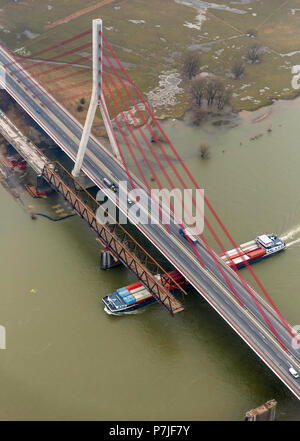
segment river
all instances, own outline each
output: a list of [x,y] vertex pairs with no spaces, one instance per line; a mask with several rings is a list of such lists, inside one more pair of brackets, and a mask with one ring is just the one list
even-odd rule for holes
[[[186,299],[186,311],[172,318],[158,305],[153,305],[137,314],[119,317],[106,315],[100,301],[102,296],[135,280],[125,268],[102,272],[99,268],[100,247],[86,225],[77,217],[56,223],[41,218],[32,222],[27,211],[0,186],[1,215],[0,220],[1,250],[0,258],[1,290],[0,324],[6,327],[6,350],[0,350],[0,419],[117,420],[242,420],[246,411],[274,398],[279,402],[277,418],[281,420],[300,420],[300,406],[297,400],[199,296],[192,294]],[[210,121],[200,128],[192,127],[184,121],[163,122],[164,128],[182,155],[187,165],[238,243],[253,239],[257,234],[273,232],[285,237],[290,246],[285,252],[255,266],[256,272],[291,325],[300,324],[300,282],[299,278],[300,244],[296,242],[300,237],[300,156],[299,133],[300,100],[281,102],[271,106],[272,114],[257,125],[251,121],[269,109],[251,113],[244,112],[234,118],[237,127],[214,127]],[[64,203],[56,197],[38,203],[39,210],[54,214],[54,205]],[[200,159],[199,146],[202,142],[211,145],[211,159]],[[25,204],[37,204],[24,195]],[[264,133],[253,142],[249,138]],[[244,269],[242,274],[251,281]]]

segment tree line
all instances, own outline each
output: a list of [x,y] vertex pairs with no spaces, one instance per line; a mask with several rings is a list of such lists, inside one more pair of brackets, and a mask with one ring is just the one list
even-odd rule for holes
[[[189,89],[191,105],[194,111],[193,117],[195,125],[206,119],[208,113],[214,110],[221,111],[231,102],[232,92],[226,85],[224,80],[214,75],[210,74],[204,77],[200,77],[201,61],[200,56],[198,52],[187,52],[184,56],[182,68],[182,74],[184,78],[189,81]],[[264,49],[261,43],[255,42],[247,48],[245,55],[242,59],[234,60],[231,69],[231,74],[234,79],[239,79],[245,74],[246,62],[253,64],[260,62],[264,53]],[[252,37],[256,37],[254,29],[247,32],[247,36]]]

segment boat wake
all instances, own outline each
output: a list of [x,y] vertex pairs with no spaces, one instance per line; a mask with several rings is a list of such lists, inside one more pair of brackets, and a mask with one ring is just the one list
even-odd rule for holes
[[111,312],[105,305],[104,310],[108,315],[112,315],[117,316],[121,314]]
[[145,310],[145,308],[140,308],[140,309],[127,312],[125,312],[122,314],[129,315],[133,315],[142,314]]
[[105,305],[104,310],[108,315],[118,316],[125,315],[133,315],[140,314],[142,313],[144,308],[141,308],[137,310],[125,312],[119,313],[117,313],[111,312]]
[[293,239],[297,234],[300,234],[300,225],[298,225],[294,227],[294,228],[287,232],[282,235],[281,238],[283,240]]
[[298,243],[300,243],[300,238],[297,239],[293,241],[288,243],[287,243],[286,247],[289,247]]

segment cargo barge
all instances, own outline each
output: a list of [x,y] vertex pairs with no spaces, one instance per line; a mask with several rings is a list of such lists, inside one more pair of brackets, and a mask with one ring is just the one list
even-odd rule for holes
[[233,269],[239,269],[244,267],[248,264],[253,264],[261,260],[269,257],[276,254],[281,251],[285,249],[286,245],[280,238],[273,234],[256,236],[256,239],[246,243],[241,244],[239,248],[233,249],[219,256],[227,265]]
[[[137,282],[116,290],[115,292],[102,298],[105,308],[104,308],[107,313],[114,314],[130,313],[157,301],[144,286],[139,282]],[[188,288],[189,284],[181,274],[176,269],[164,276],[157,275],[156,277],[170,292],[175,293],[178,291],[178,285],[182,287]],[[172,277],[173,281],[167,277]]]
[[[286,245],[280,238],[273,234],[257,236],[255,240],[242,244],[238,247],[220,255],[221,260],[232,269],[239,269],[245,267],[248,262],[249,265],[276,254],[285,249]],[[101,299],[105,306],[105,311],[110,314],[115,314],[117,315],[132,312],[157,301],[144,286],[139,282],[137,282],[119,289]],[[182,287],[189,288],[189,284],[181,274],[176,269],[167,274]],[[174,282],[170,282],[167,276],[156,276],[167,289],[175,294],[178,287]],[[197,243],[195,238],[194,243]]]

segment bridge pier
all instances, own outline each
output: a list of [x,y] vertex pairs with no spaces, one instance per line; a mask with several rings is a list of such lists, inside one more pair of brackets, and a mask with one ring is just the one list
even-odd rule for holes
[[80,174],[76,177],[76,181],[79,182],[80,185],[86,189],[91,189],[89,188],[95,187],[95,183],[87,176],[82,172],[80,172]]
[[[207,268],[210,258],[208,252],[201,246],[201,255],[204,260],[205,267],[194,261],[181,244],[178,237],[173,237],[162,227],[160,235],[149,225],[149,235],[155,247],[161,251],[172,265],[181,269],[182,273],[198,292],[220,316],[289,389],[300,400],[300,387],[298,379],[292,377],[287,369],[292,364],[300,373],[300,358],[292,344],[291,327],[278,318],[279,314],[253,289],[249,290],[228,270],[227,274],[230,282],[235,280],[237,284],[237,294],[247,301],[249,293],[259,306],[260,314],[250,301],[249,311],[239,305],[233,295],[232,290],[223,285],[217,267]],[[37,174],[43,174],[57,192],[61,194],[76,212],[120,259],[123,263],[160,302],[164,307],[174,314],[183,310],[182,306],[155,277],[156,272],[162,273],[160,266],[144,248],[120,225],[116,226],[99,223],[95,214],[99,204],[86,193],[84,188],[77,192],[77,185],[68,173],[63,174],[63,180],[55,171],[55,165],[48,164],[48,160],[44,161],[40,153],[36,152],[33,144],[24,141],[21,137],[10,136],[11,128],[17,135],[19,131],[0,113],[0,130],[11,143],[17,147]],[[72,157],[76,154],[77,144],[72,133],[77,134],[82,130],[80,124],[73,120],[59,103],[36,82],[4,48],[0,47],[1,62],[8,66],[16,63],[21,72],[26,73],[27,89],[17,82],[17,78],[10,70],[6,69],[9,80],[6,90],[45,131],[61,145],[62,150]],[[119,161],[109,156],[103,145],[94,138],[91,142],[90,160],[94,155],[102,165],[109,161],[108,169],[117,179],[123,176]],[[35,111],[38,101],[32,97],[31,88],[35,88],[53,104],[44,113],[44,117],[38,117]],[[87,161],[85,167],[100,188],[104,173],[99,165],[95,166]],[[262,313],[274,328],[262,322]],[[280,346],[280,341],[286,342],[286,348]],[[178,251],[169,245],[169,241],[178,248]],[[132,175],[134,182],[139,182],[133,173]],[[140,231],[146,235],[136,222]],[[60,118],[63,112],[65,118]]]
[[[167,273],[141,245],[119,224],[111,216],[112,223],[108,224],[99,222],[96,212],[102,206],[83,188],[78,192],[74,183],[75,179],[61,164],[57,163],[53,164],[48,163],[44,166],[43,175],[52,187],[54,189],[63,196],[76,212],[90,227],[97,235],[98,240],[132,272],[158,301],[163,306],[173,315],[184,310],[182,305],[155,276],[159,273],[163,275]],[[179,289],[184,292],[183,288],[178,285]],[[176,286],[176,281],[172,279]]]
[[101,252],[100,261],[100,267],[102,270],[106,270],[114,268],[122,265],[122,263],[111,254],[108,250],[105,250]]
[[53,191],[53,190],[47,181],[46,181],[42,175],[37,175],[36,180],[36,190],[39,192],[45,192],[49,193]]
[[273,399],[258,407],[247,412],[245,416],[245,421],[273,421],[275,420],[276,412],[277,402]]

